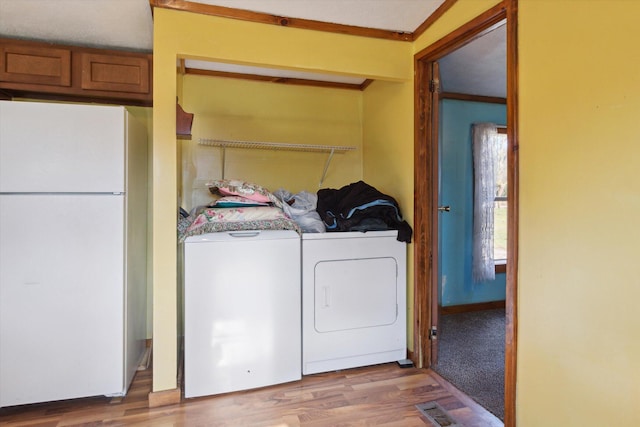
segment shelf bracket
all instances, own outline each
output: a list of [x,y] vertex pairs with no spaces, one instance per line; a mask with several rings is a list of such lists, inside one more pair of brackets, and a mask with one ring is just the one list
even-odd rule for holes
[[221,166],[222,178],[224,181],[225,177],[226,155],[226,148],[225,144],[220,146],[221,150]]
[[335,151],[335,149],[331,148],[329,155],[325,164],[324,169],[318,186],[320,189],[322,185],[326,176],[327,171]]

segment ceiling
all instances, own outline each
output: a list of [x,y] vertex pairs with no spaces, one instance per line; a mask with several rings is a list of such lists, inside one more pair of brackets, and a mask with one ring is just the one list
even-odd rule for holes
[[[153,47],[153,19],[148,0],[0,0],[0,36],[5,37],[47,41],[63,44],[152,52]],[[199,0],[198,3],[234,8],[280,16],[362,27],[413,33],[445,0]],[[500,97],[506,97],[506,35],[503,26],[480,38],[442,59],[441,63],[442,89],[448,92]],[[358,84],[365,80],[352,77],[330,76],[251,67],[241,67],[202,61],[188,61],[186,67],[213,70]]]

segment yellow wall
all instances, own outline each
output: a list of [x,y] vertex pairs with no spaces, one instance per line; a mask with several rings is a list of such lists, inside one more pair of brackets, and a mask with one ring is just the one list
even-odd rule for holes
[[[412,48],[410,43],[333,34],[253,23],[163,9],[154,9],[154,22],[153,201],[153,235],[154,367],[153,390],[158,391],[176,388],[177,344],[177,295],[176,209],[178,198],[178,146],[175,139],[176,59],[180,57],[215,60],[225,62],[361,76],[393,82],[412,82],[411,58]],[[380,172],[380,182],[385,182],[384,176],[397,174],[393,169],[400,166],[394,162],[390,167]],[[405,138],[412,133],[412,127],[403,130],[403,124],[409,120],[398,123],[398,134]],[[183,83],[181,103],[193,102],[185,98],[188,83],[185,79]],[[405,91],[406,101],[402,104],[413,105],[410,91]],[[368,162],[376,162],[372,160],[365,160],[361,167],[366,171]],[[401,198],[407,199],[405,189]],[[335,165],[332,161],[331,174]],[[405,140],[402,145],[411,144]]]
[[[131,106],[127,107],[131,114],[143,123],[147,131],[147,135],[148,143],[147,152],[152,154],[153,134],[153,112],[152,108],[146,107],[137,107]],[[150,340],[153,336],[153,284],[151,272],[152,265],[150,256],[147,256],[147,305],[146,328],[146,338]],[[152,178],[152,156],[148,155],[147,176],[148,174],[147,182],[151,184]],[[150,195],[151,189],[149,184],[148,192],[149,196],[147,205],[149,222],[151,225],[152,211],[152,204]],[[148,228],[147,247],[150,248],[152,241],[152,235],[150,227]]]
[[[393,196],[399,204],[403,216],[412,226],[413,222],[413,204],[413,100],[414,84],[413,79],[403,82],[374,81],[364,92],[363,127],[364,136],[363,157],[364,171],[363,180],[382,192]],[[407,343],[409,349],[413,349],[413,313],[414,293],[413,244],[407,246]],[[413,59],[410,55],[404,62],[406,67],[413,70]]]
[[[182,196],[183,206],[187,209],[210,202],[212,198],[205,184],[210,180],[222,178],[222,149],[199,144],[200,138],[301,144],[351,146],[356,150],[333,156],[322,187],[337,188],[362,178],[362,91],[289,85],[233,79],[185,75],[183,79],[183,108],[195,114],[191,141],[185,141],[182,168],[184,188]],[[301,191],[316,193],[329,153],[303,152],[227,148],[225,152],[224,177],[244,180],[256,183],[273,191],[283,188],[293,193]]]
[[[639,54],[634,42],[640,34],[636,24],[640,3],[625,0],[589,1],[521,0],[519,13],[520,175],[520,236],[517,426],[564,425],[640,425],[640,374],[640,319],[635,308],[640,292],[635,265],[639,247],[640,188],[636,174],[640,168],[637,123],[640,112]],[[460,0],[414,44],[310,32],[155,9],[154,102],[154,391],[175,387],[176,350],[175,217],[177,171],[173,104],[176,96],[175,59],[180,55],[262,65],[381,77],[386,82],[373,84],[363,96],[363,178],[399,198],[405,214],[411,214],[413,148],[406,135],[412,135],[412,120],[380,103],[389,101],[401,111],[412,111],[410,50],[419,51],[497,3],[493,0]],[[388,159],[391,135],[398,136],[394,159]],[[390,191],[394,178],[404,188]]]
[[518,373],[518,425],[524,427],[541,425],[541,414],[556,425],[571,426],[601,425],[640,426],[640,335],[638,255],[640,251],[640,181],[637,174],[640,169],[640,53],[638,49],[640,2],[622,0],[582,1],[525,0],[520,2],[520,177],[520,283]]
[[[636,22],[640,12],[640,3],[626,0],[594,1],[519,0],[519,83],[520,195],[517,405],[517,425],[523,427],[552,425],[575,426],[607,425],[640,426],[640,368],[640,319],[636,308],[640,295],[636,258],[640,250],[640,233],[637,223],[640,213],[640,187],[637,172],[640,168],[639,133],[637,123],[640,112],[640,55],[634,43],[640,34]],[[496,3],[461,0],[414,45],[417,52]]]

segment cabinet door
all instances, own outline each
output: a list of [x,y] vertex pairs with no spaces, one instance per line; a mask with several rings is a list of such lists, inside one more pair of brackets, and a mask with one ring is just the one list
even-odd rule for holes
[[0,48],[0,81],[67,87],[71,86],[71,53],[68,49],[44,47],[2,44]]
[[135,93],[149,93],[150,87],[150,65],[148,59],[144,57],[111,55],[107,55],[92,53],[82,53],[82,73],[81,88],[85,90],[94,90]]
[[58,99],[68,101],[92,102],[103,103],[107,100],[132,105],[152,105],[152,54],[138,53],[123,51],[51,44],[31,41],[0,38],[0,89],[5,100],[12,97]]

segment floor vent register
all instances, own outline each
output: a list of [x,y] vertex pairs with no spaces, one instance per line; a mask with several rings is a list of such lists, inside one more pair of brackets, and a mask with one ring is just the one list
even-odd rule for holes
[[427,402],[420,404],[416,405],[417,409],[428,419],[436,426],[441,427],[463,427],[463,425],[455,421],[440,405],[435,402]]

